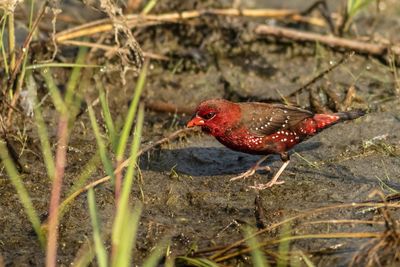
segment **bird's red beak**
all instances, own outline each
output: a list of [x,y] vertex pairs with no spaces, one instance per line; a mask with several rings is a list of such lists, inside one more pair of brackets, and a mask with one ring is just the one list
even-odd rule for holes
[[187,124],[187,127],[191,128],[192,127],[197,126],[201,126],[205,124],[205,123],[204,119],[196,115],[195,117],[190,120]]

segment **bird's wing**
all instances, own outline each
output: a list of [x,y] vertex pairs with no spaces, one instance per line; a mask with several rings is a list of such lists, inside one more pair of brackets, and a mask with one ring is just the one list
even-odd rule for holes
[[278,104],[254,103],[244,103],[241,105],[242,111],[242,124],[247,125],[250,132],[256,135],[269,135],[281,130],[290,130],[295,128],[298,123],[307,118],[313,117],[314,114],[311,112],[300,108]]

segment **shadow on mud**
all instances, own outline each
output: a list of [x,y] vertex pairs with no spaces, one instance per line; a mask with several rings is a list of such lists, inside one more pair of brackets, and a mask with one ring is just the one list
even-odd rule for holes
[[[140,167],[144,170],[148,170],[170,174],[177,173],[192,176],[211,176],[230,175],[235,176],[249,169],[262,156],[245,154],[240,152],[233,151],[225,147],[211,146],[205,146],[203,147],[191,147],[175,149],[161,149],[151,154],[143,155],[140,160]],[[299,152],[318,153],[321,142],[314,142],[311,141],[298,145],[291,153],[293,162],[289,166],[286,171],[290,173],[295,173],[297,177],[309,178],[318,180],[341,181],[345,183],[368,184],[376,184],[379,182],[375,176],[358,175],[353,173],[349,167],[338,163],[326,163],[316,168],[309,165],[297,157],[293,155],[294,151]],[[272,172],[259,171],[259,173],[271,178],[273,174],[281,166],[281,161],[278,155],[272,155],[262,164],[272,166]],[[385,184],[395,190],[400,190],[400,185],[392,181],[385,181]]]
[[[262,157],[258,155],[251,155],[234,151],[224,147],[186,147],[188,148],[172,149],[162,149],[150,155],[143,155],[140,160],[140,165],[142,169],[165,172],[174,171],[192,176],[209,176],[229,174],[233,175],[242,173],[255,164],[256,161]],[[316,149],[322,144],[319,142],[308,142],[297,147],[295,151],[302,152]],[[279,156],[275,155],[271,155],[264,163],[263,165],[270,165],[276,162],[281,163]]]

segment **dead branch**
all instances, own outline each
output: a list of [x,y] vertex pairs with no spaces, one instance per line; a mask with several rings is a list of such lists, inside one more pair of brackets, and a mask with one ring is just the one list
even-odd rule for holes
[[259,25],[255,30],[256,34],[263,35],[267,35],[276,37],[281,38],[285,38],[296,41],[303,42],[317,42],[326,45],[330,47],[354,51],[361,54],[367,54],[375,56],[385,56],[389,54],[389,52],[397,56],[400,56],[400,46],[390,46],[382,44],[376,44],[363,42],[361,41],[332,36],[333,35],[326,35],[315,33],[306,32],[288,28],[271,26],[265,25]]

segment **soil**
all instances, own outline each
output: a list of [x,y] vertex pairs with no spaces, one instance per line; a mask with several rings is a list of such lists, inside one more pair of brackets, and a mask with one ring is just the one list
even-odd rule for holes
[[[134,256],[135,262],[138,266],[155,245],[165,237],[171,238],[171,253],[182,256],[194,248],[202,249],[231,243],[242,238],[242,227],[246,225],[256,227],[255,198],[259,195],[264,212],[262,220],[269,225],[311,209],[337,204],[368,201],[372,192],[379,190],[387,194],[400,190],[400,117],[399,82],[393,74],[393,68],[372,57],[354,55],[342,65],[312,85],[323,104],[336,111],[334,105],[321,88],[328,88],[335,91],[339,99],[343,100],[350,86],[355,85],[357,98],[351,104],[350,109],[364,108],[369,112],[361,118],[333,126],[293,149],[290,164],[281,177],[286,183],[258,192],[251,190],[247,186],[268,181],[273,173],[259,172],[249,179],[230,182],[230,178],[250,168],[260,157],[232,151],[224,147],[213,138],[202,134],[190,134],[186,138],[173,141],[142,156],[139,161],[143,182],[137,181],[131,195],[132,204],[140,200],[144,204]],[[179,106],[193,108],[204,99],[224,97],[236,101],[260,100],[270,102],[282,102],[282,96],[288,95],[344,55],[315,44],[298,44],[288,41],[257,37],[250,32],[255,22],[280,23],[274,20],[214,17],[206,17],[182,23],[152,26],[139,30],[137,38],[143,50],[170,56],[170,62],[152,61],[143,97],[147,101],[159,100]],[[5,170],[0,170],[0,253],[6,266],[43,266],[45,257]],[[29,120],[17,116],[10,140],[20,155],[20,160],[29,172],[22,175],[25,185],[41,218],[46,220],[51,184],[47,176],[35,127]],[[58,260],[62,267],[72,263],[79,249],[92,235],[86,195],[82,194],[73,203],[61,220]],[[306,239],[291,243],[291,250],[309,253],[311,261],[317,266],[346,266],[367,239]],[[96,143],[87,113],[83,113],[73,127],[68,149],[68,162],[63,188],[63,198],[96,151]],[[348,224],[306,224],[313,219],[353,219],[372,220],[379,216],[376,210],[336,209],[312,217],[300,218],[291,225],[291,235],[317,233],[375,231],[384,229],[382,225]],[[399,18],[400,4],[396,1],[382,1],[387,6],[378,13],[372,7],[358,15],[352,32],[395,40],[400,26]],[[122,85],[119,73],[104,73],[103,79],[115,121],[122,121],[134,90],[136,76],[128,72],[126,85]],[[148,144],[184,127],[191,114],[171,114],[147,110],[142,142]],[[97,203],[104,232],[110,232],[115,209],[113,186],[108,183],[95,188]],[[187,1],[175,9],[161,0],[153,12],[158,13],[205,7],[228,7],[227,1]],[[51,101],[47,98],[43,107],[50,137],[55,150],[57,117]],[[301,8],[309,1],[290,1],[284,5],[279,1],[250,1],[242,7]],[[293,99],[297,105],[315,110],[310,103],[309,88]],[[251,266],[249,258],[243,257],[228,262],[233,266]],[[281,163],[279,157],[271,156],[267,163],[275,172]],[[99,167],[91,176],[92,181],[105,175],[99,161]],[[27,140],[24,148],[20,133],[24,130]],[[80,9],[77,4],[67,1],[70,9]],[[61,49],[60,53],[74,57],[75,53]],[[58,85],[65,83],[62,69]],[[87,88],[89,94],[96,95],[96,88]],[[99,121],[103,121],[99,107],[96,107]],[[40,87],[39,95],[44,96],[47,89]],[[267,233],[268,237],[279,236],[280,232]],[[337,10],[338,6],[329,1],[331,10]],[[399,211],[393,211],[395,217]]]

